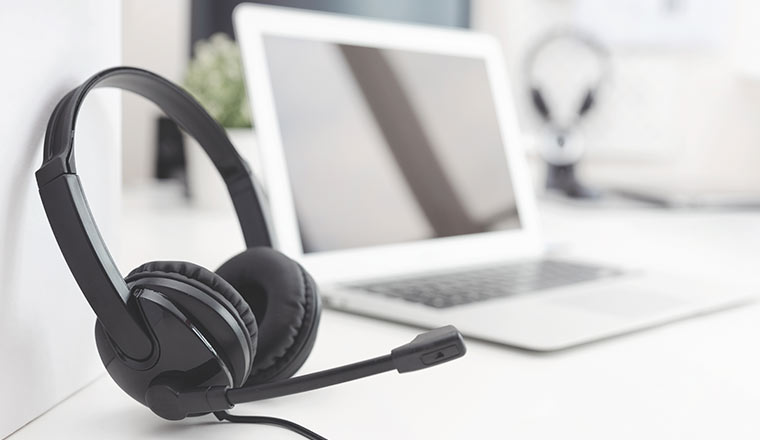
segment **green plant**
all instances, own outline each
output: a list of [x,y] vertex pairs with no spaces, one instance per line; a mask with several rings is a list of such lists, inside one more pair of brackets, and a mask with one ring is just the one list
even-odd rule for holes
[[243,73],[239,46],[224,33],[213,34],[208,40],[199,41],[195,46],[195,55],[188,67],[184,82],[186,88],[223,127],[230,128],[247,128],[252,126]]

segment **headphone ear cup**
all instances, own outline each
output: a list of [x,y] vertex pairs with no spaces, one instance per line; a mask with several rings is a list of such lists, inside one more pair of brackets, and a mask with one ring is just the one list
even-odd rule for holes
[[[223,345],[215,350],[222,350],[231,363],[239,383],[244,382],[249,376],[257,350],[258,328],[255,317],[247,303],[235,289],[222,278],[210,271],[198,265],[192,263],[179,261],[154,261],[142,265],[131,272],[125,279],[130,289],[136,283],[147,282],[140,280],[157,279],[170,279],[182,282],[202,291],[231,313],[237,322],[237,328],[211,326],[203,322],[194,323],[209,332],[212,339]],[[244,344],[229,341],[240,341],[236,334],[242,335]]]
[[312,278],[299,264],[282,254],[268,247],[258,247],[249,249],[229,260],[217,270],[217,274],[229,282],[241,295],[251,308],[259,325],[258,351],[247,384],[258,384],[291,377],[303,364],[312,350],[316,335],[321,312],[321,306],[316,284]]
[[593,88],[589,88],[585,94],[582,102],[579,108],[578,112],[578,116],[582,117],[594,106],[595,102],[595,91]]
[[540,90],[537,86],[532,86],[530,90],[531,95],[531,99],[534,107],[541,117],[548,123],[551,119],[551,114],[547,104]]

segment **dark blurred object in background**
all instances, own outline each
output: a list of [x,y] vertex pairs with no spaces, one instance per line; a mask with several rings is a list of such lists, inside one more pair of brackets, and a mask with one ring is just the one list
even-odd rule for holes
[[[399,21],[468,28],[470,27],[470,0],[436,0],[434,9],[430,7],[431,3],[427,0],[261,0],[249,2],[255,3],[347,14]],[[234,39],[232,20],[232,10],[243,0],[193,0],[191,16],[191,53],[195,42],[206,39],[218,32],[225,33]]]
[[176,123],[172,120],[166,117],[160,117],[157,121],[157,144],[155,160],[155,178],[160,180],[165,179],[176,179],[184,182],[186,179],[185,164],[186,166],[184,143],[182,134]]

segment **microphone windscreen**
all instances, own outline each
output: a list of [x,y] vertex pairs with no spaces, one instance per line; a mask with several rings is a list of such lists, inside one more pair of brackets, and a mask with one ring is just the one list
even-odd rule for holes
[[411,342],[395,349],[391,353],[394,366],[400,373],[414,371],[430,367],[462,357],[467,352],[462,335],[454,326],[448,325],[416,336]]

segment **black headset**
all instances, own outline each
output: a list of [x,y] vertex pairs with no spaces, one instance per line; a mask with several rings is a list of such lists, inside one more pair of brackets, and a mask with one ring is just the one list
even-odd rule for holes
[[[247,166],[221,128],[193,97],[166,79],[144,70],[122,66],[99,72],[63,97],[51,115],[45,136],[43,166],[35,173],[41,197],[53,234],[74,277],[97,317],[95,333],[98,352],[110,376],[125,392],[163,418],[172,420],[213,412],[221,419],[251,422],[225,412],[235,404],[308,391],[395,369],[401,372],[413,371],[461,357],[466,352],[461,335],[450,325],[419,335],[410,343],[397,348],[388,355],[329,370],[291,378],[305,362],[314,345],[322,307],[314,279],[297,263],[272,248],[260,194]],[[94,221],[75,168],[74,135],[78,111],[89,92],[98,87],[113,87],[133,92],[155,103],[202,146],[227,184],[242,229],[247,249],[224,263],[215,273],[187,261],[157,261],[143,264],[123,279]],[[289,427],[310,438],[322,438],[292,423]],[[252,422],[285,424],[289,422],[268,418]]]

